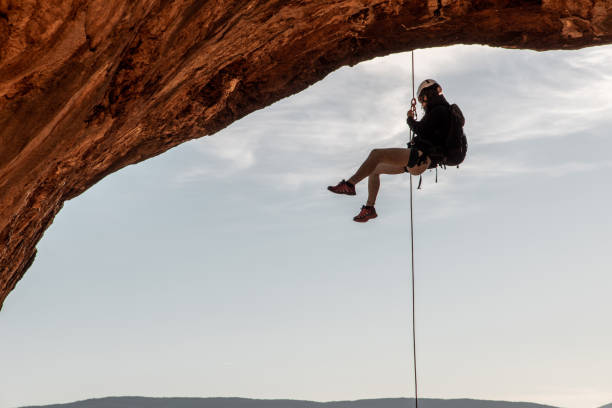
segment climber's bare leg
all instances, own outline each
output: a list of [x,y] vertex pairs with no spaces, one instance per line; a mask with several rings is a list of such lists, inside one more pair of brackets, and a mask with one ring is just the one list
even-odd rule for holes
[[389,164],[379,164],[374,170],[368,177],[368,200],[365,204],[373,207],[376,202],[376,198],[378,195],[378,190],[380,187],[380,174],[402,174],[407,170],[401,166],[396,166]]
[[[378,165],[383,164],[391,166],[396,169],[399,168],[404,168],[408,163],[410,155],[410,149],[404,148],[387,148],[385,149],[373,149],[370,153],[368,157],[353,176],[347,180],[349,182],[355,185],[374,172]],[[398,174],[396,173],[378,173],[381,174]]]

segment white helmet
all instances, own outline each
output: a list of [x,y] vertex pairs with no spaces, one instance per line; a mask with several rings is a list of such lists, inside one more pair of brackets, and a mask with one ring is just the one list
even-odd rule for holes
[[419,97],[424,89],[434,85],[440,86],[437,81],[436,81],[433,79],[427,79],[423,81],[422,81],[418,88],[417,97]]

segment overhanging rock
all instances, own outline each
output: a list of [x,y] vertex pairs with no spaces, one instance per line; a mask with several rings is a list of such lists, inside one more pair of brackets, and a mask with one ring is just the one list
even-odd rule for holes
[[400,51],[453,44],[475,44],[539,50],[572,49],[612,42],[612,0],[339,0],[335,2],[263,0],[224,1],[214,0],[0,0],[0,305],[34,260],[37,242],[67,199],[73,198],[105,176],[125,166],[150,158],[190,139],[210,135],[251,112],[306,88],[341,66]]

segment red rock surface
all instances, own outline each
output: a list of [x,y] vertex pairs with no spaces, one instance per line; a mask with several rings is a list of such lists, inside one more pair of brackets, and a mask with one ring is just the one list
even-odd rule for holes
[[338,0],[334,1],[266,0],[0,0],[0,305],[34,260],[37,242],[67,199],[73,198],[105,176],[125,166],[156,155],[189,139],[210,135],[251,112],[300,91],[341,66],[400,51],[451,44],[476,44],[540,50],[578,48],[612,42],[612,0]]

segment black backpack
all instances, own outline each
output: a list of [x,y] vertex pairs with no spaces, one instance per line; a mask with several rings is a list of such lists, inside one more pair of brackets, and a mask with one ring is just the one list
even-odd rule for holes
[[467,151],[467,139],[463,131],[463,127],[465,123],[464,117],[458,105],[452,104],[450,107],[450,112],[451,116],[449,133],[446,138],[444,149],[444,159],[440,164],[448,166],[457,166],[464,161]]

